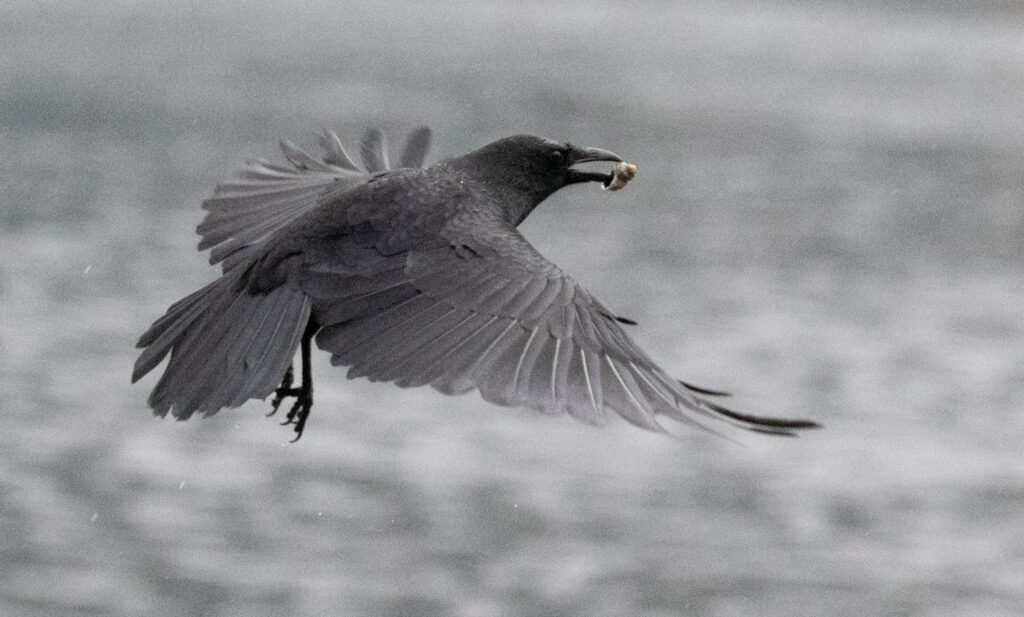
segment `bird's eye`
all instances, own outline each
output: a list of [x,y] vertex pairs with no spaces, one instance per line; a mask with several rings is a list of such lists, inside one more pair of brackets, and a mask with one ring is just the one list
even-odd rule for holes
[[551,151],[549,155],[552,162],[557,165],[563,165],[568,158],[567,149],[560,148]]

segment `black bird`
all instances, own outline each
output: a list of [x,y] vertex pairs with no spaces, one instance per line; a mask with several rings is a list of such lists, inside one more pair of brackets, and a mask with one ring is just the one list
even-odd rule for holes
[[[597,161],[622,162],[617,154],[524,135],[501,139],[466,155],[421,168],[431,138],[428,128],[413,131],[395,167],[391,164],[382,132],[371,129],[362,142],[363,169],[354,163],[335,134],[326,131],[320,142],[326,153],[319,161],[288,142],[280,144],[290,167],[255,160],[202,204],[209,214],[198,227],[200,250],[211,249],[210,264],[221,263],[222,277],[172,305],[137,342],[143,350],[134,367],[133,383],[149,372],[170,352],[170,361],[148,400],[155,414],[183,419],[273,395],[273,412],[287,396],[297,398],[286,420],[300,438],[312,405],[311,341],[332,354],[331,364],[349,366],[348,376],[391,381],[404,388],[429,384],[448,395],[478,389],[485,400],[501,405],[527,406],[549,414],[567,413],[593,425],[606,423],[609,409],[641,428],[664,432],[657,415],[711,429],[720,421],[750,430],[782,435],[817,426],[814,422],[757,417],[732,411],[709,399],[725,393],[699,388],[671,378],[632,341],[619,324],[634,322],[616,315],[532,247],[515,228],[547,197],[566,186],[588,182],[612,183],[613,174],[577,169],[576,164]],[[291,360],[301,346],[302,384],[295,388]]]

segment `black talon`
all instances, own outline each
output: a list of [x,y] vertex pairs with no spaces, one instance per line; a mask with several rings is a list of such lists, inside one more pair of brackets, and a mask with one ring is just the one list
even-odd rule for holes
[[291,440],[291,443],[297,442],[301,437],[312,406],[312,393],[310,392],[299,394],[296,401],[289,412],[283,425],[294,424],[295,426],[294,430],[296,434],[295,438]]

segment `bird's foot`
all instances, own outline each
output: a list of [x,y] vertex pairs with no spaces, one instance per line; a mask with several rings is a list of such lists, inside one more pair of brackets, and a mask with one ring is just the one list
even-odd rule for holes
[[316,321],[311,318],[307,325],[301,341],[302,373],[302,384],[298,387],[293,387],[294,375],[293,368],[290,364],[286,371],[272,401],[272,411],[269,415],[274,415],[285,398],[294,396],[295,400],[282,425],[294,425],[295,437],[292,442],[298,441],[301,437],[313,404],[313,394],[312,375],[310,358],[312,337],[319,328]]
[[297,397],[301,392],[301,388],[292,387],[294,379],[293,368],[290,364],[283,377],[280,386],[274,390],[274,397],[271,402],[272,407],[271,411],[267,413],[267,417],[273,416],[278,410],[285,398],[290,397]]
[[282,425],[286,425],[293,424],[296,435],[292,442],[298,441],[301,437],[313,403],[312,388],[303,384],[303,387],[295,389],[297,393],[293,395],[296,399],[291,409],[287,415]]

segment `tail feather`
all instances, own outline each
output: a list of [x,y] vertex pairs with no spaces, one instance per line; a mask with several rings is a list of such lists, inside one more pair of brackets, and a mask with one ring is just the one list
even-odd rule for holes
[[215,287],[219,281],[215,281],[172,305],[139,339],[136,347],[144,349],[133,367],[132,383],[136,382],[158,365],[188,328],[209,306],[210,295],[215,292]]
[[[242,360],[244,369],[248,372],[248,376],[238,389],[232,406],[237,406],[249,398],[265,398],[274,391],[294,354],[310,317],[310,303],[303,296],[303,302],[299,303],[288,301],[277,316],[265,320],[257,335],[252,338]],[[281,358],[283,362],[277,363],[263,362],[263,358]]]
[[[253,335],[248,322],[257,316],[257,311],[247,312],[250,297],[243,292],[220,314],[200,324],[176,346],[172,355],[171,364],[165,372],[154,394],[160,391],[160,386],[166,383],[180,412],[189,413],[202,407],[204,400],[209,400],[211,404],[222,403],[214,409],[200,409],[209,413],[227,403],[214,395],[226,385],[230,386],[236,381],[229,378],[238,361],[229,353],[236,339]],[[175,372],[171,370],[180,355],[182,371]]]
[[236,407],[252,398],[264,398],[274,391],[293,357],[310,316],[310,303],[303,293],[283,286],[267,294],[252,295],[241,285],[241,272],[232,272],[176,303],[140,338],[139,347],[146,347],[135,364],[132,380],[136,381],[152,370],[170,353],[170,360],[148,401],[157,415],[164,416],[169,412],[179,419],[186,419],[196,412],[209,416],[225,407]]

